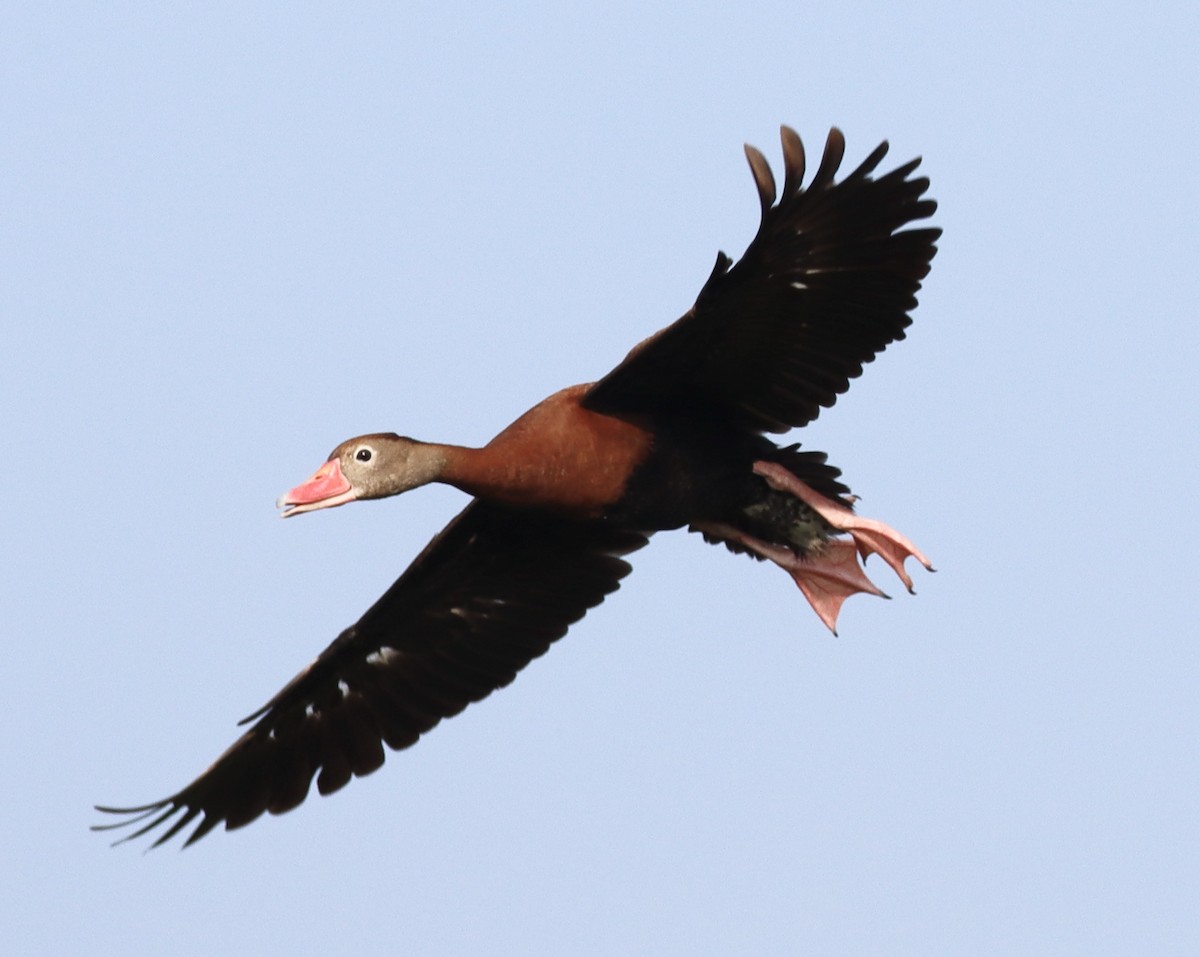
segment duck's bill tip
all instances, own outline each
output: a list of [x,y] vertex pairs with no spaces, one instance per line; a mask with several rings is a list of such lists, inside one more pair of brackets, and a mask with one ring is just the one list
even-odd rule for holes
[[349,490],[343,493],[320,500],[308,502],[296,502],[290,497],[292,493],[284,493],[275,503],[276,508],[281,509],[280,518],[287,518],[307,512],[339,506],[355,500],[357,496],[353,490]]
[[356,499],[357,494],[342,472],[338,461],[335,457],[323,464],[309,479],[280,496],[276,501],[276,507],[284,510],[280,516],[285,518],[308,511],[337,506]]

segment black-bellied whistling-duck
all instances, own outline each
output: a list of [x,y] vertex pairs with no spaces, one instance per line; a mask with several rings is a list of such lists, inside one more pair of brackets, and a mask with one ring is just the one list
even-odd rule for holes
[[559,391],[530,410],[481,449],[420,442],[390,433],[367,435],[341,443],[312,477],[280,498],[284,516],[398,494],[434,481],[451,484],[475,497],[374,605],[248,721],[253,725],[199,777],[173,796],[143,807],[98,809],[127,817],[101,830],[144,822],[126,841],[170,822],[156,846],[201,817],[185,843],[193,843],[223,821],[231,829],[302,803],[316,774],[319,793],[327,794],[384,763],[383,743],[396,750],[511,680],[608,594],[631,569],[622,556],[644,546],[652,532],[683,527],[786,569],[830,630],[846,597],[857,592],[881,593],[864,575],[858,557],[877,552],[911,590],[905,558],[931,564],[906,538],[881,523],[854,515],[847,489],[823,453],[778,447],[762,435],[805,425],[833,402],[874,356],[903,335],[941,230],[902,228],[935,212],[925,177],[911,178],[919,159],[872,179],[888,148],[885,142],[839,184],[833,181],[844,152],[843,135],[832,129],[813,182],[803,190],[804,150],[794,130],[782,129],[785,176],[781,200],[763,154],[745,147],[763,209],[758,233],[736,266],[722,253],[692,308],[681,319],[640,344],[603,380]]

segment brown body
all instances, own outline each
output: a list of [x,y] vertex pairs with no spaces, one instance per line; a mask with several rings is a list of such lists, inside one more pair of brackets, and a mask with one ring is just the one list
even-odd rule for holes
[[831,630],[844,600],[854,593],[882,594],[864,575],[858,558],[877,553],[911,590],[905,559],[929,562],[908,539],[881,523],[852,514],[839,475],[822,453],[777,446],[763,435],[803,427],[834,402],[873,357],[903,335],[936,248],[937,228],[905,228],[936,210],[913,161],[878,177],[872,176],[887,150],[884,143],[840,182],[834,181],[845,147],[840,132],[831,131],[818,169],[805,189],[805,156],[798,135],[782,130],[785,177],[778,203],[774,178],[762,153],[746,147],[762,210],[758,233],[737,264],[722,253],[690,311],[644,342],[598,383],[566,388],[533,407],[481,449],[416,441],[393,433],[365,435],[341,443],[314,475],[279,499],[285,516],[399,494],[431,482],[449,483],[474,497],[374,605],[246,722],[253,725],[199,777],[169,798],[136,808],[100,808],[124,817],[110,828],[143,821],[130,838],[162,826],[159,844],[198,820],[186,843],[192,843],[221,823],[231,829],[301,804],[313,783],[326,795],[383,764],[385,748],[407,748],[442,720],[503,686],[613,590],[630,570],[626,555],[647,544],[651,532],[687,525],[710,541],[776,564],[787,572]]
[[592,385],[571,386],[550,396],[518,418],[480,450],[443,445],[446,461],[441,480],[477,497],[507,505],[554,511],[580,518],[597,518],[622,498],[632,473],[649,455],[654,443],[650,427],[585,408],[580,402]]

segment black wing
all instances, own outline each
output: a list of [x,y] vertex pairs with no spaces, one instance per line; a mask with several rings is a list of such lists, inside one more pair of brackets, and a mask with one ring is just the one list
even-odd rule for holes
[[870,176],[888,151],[885,142],[840,183],[833,182],[844,152],[844,137],[836,128],[830,132],[818,172],[806,190],[801,187],[805,165],[802,143],[793,129],[781,128],[785,166],[783,194],[777,206],[775,181],[763,154],[748,145],[745,150],[760,194],[762,217],[758,233],[736,266],[723,252],[694,305],[681,319],[640,344],[587,394],[583,405],[604,412],[678,411],[707,416],[753,432],[783,432],[814,420],[822,407],[830,407],[867,362],[892,342],[903,338],[921,281],[929,272],[939,228],[901,229],[934,213],[937,203],[924,197],[929,180],[909,177],[921,161],[912,161],[875,180]]
[[439,722],[512,681],[518,672],[614,589],[631,568],[621,557],[646,544],[647,536],[606,526],[505,509],[475,501],[445,528],[377,602],[264,707],[241,723],[255,724],[191,784],[169,798],[134,808],[97,807],[102,812],[126,815],[126,820],[94,827],[102,831],[146,822],[123,840],[135,839],[160,826],[168,827],[153,844],[158,846],[201,817],[185,844],[192,844],[223,821],[229,829],[243,826],[266,812],[280,814],[301,804],[315,774],[320,794],[334,793],[354,777],[369,774],[384,762],[383,743],[394,749],[409,747]]

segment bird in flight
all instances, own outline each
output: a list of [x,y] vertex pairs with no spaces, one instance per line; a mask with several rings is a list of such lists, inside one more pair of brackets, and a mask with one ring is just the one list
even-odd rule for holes
[[387,748],[405,749],[440,722],[505,685],[618,586],[631,567],[625,559],[655,532],[686,527],[709,542],[778,565],[792,578],[822,621],[833,631],[843,600],[858,592],[882,595],[859,563],[874,552],[913,590],[905,559],[933,568],[912,542],[881,522],[856,515],[848,489],[821,452],[779,446],[766,437],[811,423],[888,344],[903,338],[936,249],[937,227],[905,228],[935,213],[926,178],[914,175],[919,159],[874,177],[888,147],[885,141],[841,181],[834,181],[846,146],[840,130],[830,130],[817,171],[805,188],[805,151],[795,131],[781,128],[784,177],[781,194],[762,152],[745,147],[762,209],[758,232],[737,264],[721,252],[692,309],[638,346],[601,380],[557,392],[525,413],[481,449],[419,441],[392,433],[368,434],[340,443],[312,477],[279,498],[284,517],[358,501],[397,495],[431,482],[448,483],[472,496],[471,502],[435,537],[379,600],[242,725],[250,726],[207,770],[172,796],[140,807],[97,807],[120,818],[94,829],[134,828],[122,841],[156,832],[156,847],[194,823],[185,847],[223,822],[228,830],[299,806],[314,780],[323,796],[380,767]]

